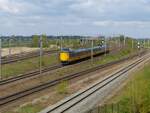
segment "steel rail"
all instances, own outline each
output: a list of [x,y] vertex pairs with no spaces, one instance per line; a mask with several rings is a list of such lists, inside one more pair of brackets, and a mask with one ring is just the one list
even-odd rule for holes
[[[38,70],[34,71],[28,73],[22,74],[21,75],[6,79],[0,81],[0,86],[3,85],[4,85],[15,82],[21,80],[32,77],[36,76],[40,74],[40,71]],[[60,64],[57,65],[51,66],[50,66],[43,69],[42,68],[42,73],[45,73],[50,71],[55,70],[59,68],[64,67]]]
[[[21,75],[6,79],[0,81],[0,85],[5,85],[9,83],[11,83],[24,79],[35,76],[40,74],[40,72],[41,71],[37,70],[35,71],[34,71],[27,73]],[[121,59],[121,60],[111,62],[100,66],[98,67],[104,68],[108,66],[109,66],[122,62],[126,60],[131,59],[137,56],[138,55],[133,55],[133,56]],[[42,71],[43,73],[57,69],[63,67],[61,64],[59,65],[51,66],[47,68],[44,68]]]
[[[38,70],[34,71],[28,73],[22,74],[17,76],[2,80],[0,80],[0,86],[3,85],[4,85],[18,81],[24,79],[36,76],[40,74],[40,71]],[[124,61],[130,59],[134,58],[135,57],[139,55],[137,54],[126,58],[124,58],[120,60],[111,62],[100,66],[101,68],[105,68],[106,66],[110,66]],[[58,69],[58,68],[62,68],[63,66],[60,64],[57,65],[48,67],[43,69],[42,71],[43,73]],[[146,52],[141,53],[143,54]]]
[[[121,76],[125,73],[127,72],[143,61],[145,60],[141,60],[141,59],[137,61],[128,66],[112,75],[108,77],[96,84],[87,89],[75,96],[59,105],[55,107],[47,112],[45,113],[50,113],[54,111],[55,110],[56,110],[61,107],[68,103],[68,107],[64,108],[66,109],[61,108],[64,109],[59,113],[63,113],[67,111],[76,105],[90,96],[101,89],[109,84],[113,81],[120,77]],[[81,97],[79,96],[81,96],[87,92],[95,88],[95,87],[99,87],[97,88],[93,91],[92,91],[85,96]],[[81,98],[77,100],[79,101],[73,102],[74,103],[69,105],[69,103],[75,99],[78,99],[76,98]],[[100,85],[102,86],[97,86]],[[120,75],[117,75],[118,74]],[[107,83],[104,83],[105,82]],[[105,84],[102,84],[103,83]]]
[[[78,77],[83,76],[90,73],[95,71],[99,69],[101,69],[105,67],[109,66],[117,62],[112,62],[104,65],[97,66],[83,71],[68,75],[64,77],[62,77],[58,79],[50,81],[49,81],[46,83],[44,83],[40,85],[38,85],[34,87],[30,88],[26,90],[21,91],[7,96],[3,97],[0,98],[0,106],[2,106],[14,101],[20,99],[24,97],[35,93],[48,88],[56,85],[62,82],[62,81],[71,80]],[[122,61],[124,60],[126,59],[122,59]],[[120,61],[116,61],[118,62]]]
[[[12,63],[19,61],[24,60],[31,58],[38,57],[39,55],[38,51],[34,52],[31,52],[25,53],[14,55],[10,57],[9,56],[5,57],[2,58],[2,65]],[[53,54],[54,53],[59,52],[56,50],[52,50],[50,51],[44,51],[43,55]]]

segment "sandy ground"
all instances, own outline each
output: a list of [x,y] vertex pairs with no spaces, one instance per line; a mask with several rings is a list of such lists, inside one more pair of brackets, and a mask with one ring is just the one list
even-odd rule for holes
[[24,52],[30,52],[38,50],[38,48],[34,48],[24,47],[14,47],[10,49],[8,48],[3,48],[2,51],[2,56],[6,56],[9,55],[9,51],[11,54],[18,54]]

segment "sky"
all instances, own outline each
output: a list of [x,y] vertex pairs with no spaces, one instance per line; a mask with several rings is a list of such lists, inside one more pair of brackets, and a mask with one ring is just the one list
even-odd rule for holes
[[31,35],[36,34],[59,35],[88,35],[92,36],[103,35],[116,35],[123,34],[127,36],[130,36],[138,38],[146,38],[150,37],[150,0],[0,0],[0,35]]

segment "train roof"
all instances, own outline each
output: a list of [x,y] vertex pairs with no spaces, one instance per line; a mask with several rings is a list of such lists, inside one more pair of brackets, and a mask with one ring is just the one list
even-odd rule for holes
[[[67,48],[63,48],[62,51],[71,52],[75,52],[76,53],[84,51],[91,51],[92,48],[86,48],[75,50],[74,50]],[[101,49],[105,47],[105,46],[106,45],[102,46],[93,47],[93,49]]]
[[[93,47],[93,49],[102,49],[106,47],[104,44],[103,46],[99,46]],[[84,48],[86,49],[81,49],[75,50],[78,52],[82,51],[91,50],[92,48]]]

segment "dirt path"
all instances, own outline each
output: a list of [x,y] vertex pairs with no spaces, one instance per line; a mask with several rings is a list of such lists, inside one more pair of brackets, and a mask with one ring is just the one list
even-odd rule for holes
[[6,56],[9,55],[9,51],[11,51],[11,54],[18,54],[24,52],[30,52],[38,50],[38,48],[34,48],[24,47],[14,47],[10,49],[8,48],[3,48],[2,51],[2,56]]

